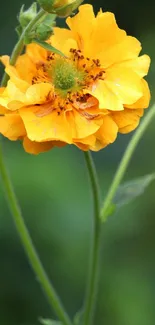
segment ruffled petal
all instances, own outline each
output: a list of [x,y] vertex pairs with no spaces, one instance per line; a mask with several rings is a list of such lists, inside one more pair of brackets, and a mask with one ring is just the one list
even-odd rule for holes
[[65,146],[66,144],[62,142],[58,141],[41,142],[37,142],[29,140],[28,137],[25,137],[23,141],[23,146],[26,152],[28,153],[37,155],[37,154],[48,151],[54,147],[56,146],[61,147]]
[[88,4],[86,4],[79,7],[79,13],[73,17],[69,17],[66,21],[72,32],[77,42],[79,49],[82,50],[85,55],[89,54],[90,53],[89,48],[89,42],[91,38],[92,33],[95,22],[95,17],[92,6]]
[[130,36],[126,36],[120,43],[117,43],[112,46],[108,47],[99,53],[98,56],[103,67],[103,68],[107,68],[112,65],[123,61],[135,59],[139,54],[141,50],[141,45],[139,41],[135,38]]
[[15,66],[19,76],[21,80],[22,79],[28,83],[28,84],[32,84],[32,79],[33,77],[36,73],[36,67],[29,56],[26,54],[22,54],[24,55],[19,56]]
[[4,55],[0,57],[0,60],[3,64],[5,66],[9,64],[10,57],[8,55]]
[[141,56],[136,58],[132,60],[129,60],[114,64],[113,67],[124,69],[131,69],[142,78],[148,74],[148,72],[150,65],[150,57],[147,55],[143,55]]
[[142,117],[143,115],[144,110],[142,109],[129,109],[125,108],[125,110],[121,112],[112,112],[112,117],[117,125],[118,125],[119,131],[121,133],[128,133],[132,131],[138,126],[140,119],[141,115]]
[[26,131],[22,120],[20,116],[17,114],[8,114],[4,116],[0,116],[0,133],[11,140],[16,140],[21,138],[26,135]]
[[137,74],[130,69],[124,68],[125,69],[121,68],[113,67],[112,68],[107,70],[106,75],[105,83],[117,97],[121,102],[121,103],[125,105],[126,104],[131,105],[143,96],[143,91],[142,87],[141,80]]
[[125,105],[126,108],[130,108],[132,109],[137,108],[135,109],[140,108],[148,108],[150,101],[151,96],[150,91],[148,86],[148,82],[147,84],[146,80],[142,79],[141,81],[143,93],[143,95],[138,101],[131,105]]
[[6,89],[7,90],[3,92],[2,96],[0,96],[0,104],[5,107],[9,108],[11,110],[16,110],[24,106],[28,105],[37,104],[41,104],[45,102],[45,103],[51,99],[53,94],[53,85],[49,83],[40,83],[29,86],[25,92],[23,88],[22,90],[15,85],[10,79],[9,81]]
[[116,139],[118,131],[118,127],[113,118],[109,115],[103,117],[103,123],[99,129],[96,133],[96,140],[95,147],[90,149],[97,151],[101,149],[114,142]]
[[47,57],[47,51],[42,47],[37,44],[34,43],[30,43],[32,44],[27,45],[26,49],[26,53],[29,57],[33,63],[35,63],[39,61],[45,61]]
[[94,28],[89,41],[90,55],[91,57],[98,58],[98,53],[103,52],[112,47],[118,43],[122,42],[125,38],[126,37],[126,33],[125,31],[120,29],[117,24],[115,18],[114,14],[110,12],[104,12],[100,11],[97,16],[95,20]]
[[58,49],[64,54],[67,56],[69,56],[71,47],[72,48],[76,49],[78,48],[76,40],[74,38],[73,34],[70,30],[56,27],[54,29],[54,36],[53,34],[49,41],[51,44],[53,46]]
[[37,115],[38,107],[34,106],[20,108],[19,113],[24,123],[27,133],[28,137],[31,141],[42,142],[56,140],[61,141],[72,144],[72,139],[71,135],[70,126],[66,118],[66,116],[64,112],[63,111],[60,115],[54,110],[49,114],[43,117],[38,117]]
[[86,90],[86,91],[98,99],[99,103],[99,107],[100,109],[115,110],[123,110],[123,104],[120,98],[112,91],[107,83],[104,82],[106,81],[99,80],[99,81],[95,87],[91,90]]
[[102,123],[102,117],[89,119],[90,118],[87,118],[81,113],[75,110],[66,113],[66,116],[70,126],[70,130],[72,137],[75,142],[79,139],[87,137],[95,133],[99,128]]

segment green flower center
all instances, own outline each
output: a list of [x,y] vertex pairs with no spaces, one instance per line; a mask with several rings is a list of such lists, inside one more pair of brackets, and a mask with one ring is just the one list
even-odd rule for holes
[[49,72],[49,74],[56,89],[61,92],[65,94],[64,95],[69,91],[75,91],[80,89],[83,83],[84,79],[84,75],[83,71],[78,70],[74,63],[62,58],[54,60],[54,61],[51,68]]

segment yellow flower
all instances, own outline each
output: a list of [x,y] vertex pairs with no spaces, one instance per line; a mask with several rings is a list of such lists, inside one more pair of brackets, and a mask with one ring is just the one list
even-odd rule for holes
[[65,58],[50,52],[35,44],[28,45],[25,54],[19,57],[15,67],[10,66],[6,55],[1,59],[6,66],[6,71],[9,75],[10,79],[5,89],[1,89],[0,100],[0,132],[11,140],[23,139],[23,144],[26,151],[34,154],[51,149],[54,146],[62,146],[66,144],[73,144],[83,150],[90,150],[97,151],[115,141],[118,132],[127,133],[136,128],[143,113],[144,109],[148,107],[150,99],[150,94],[147,82],[142,78],[147,74],[150,63],[150,58],[146,55],[138,57],[141,50],[141,45],[137,39],[127,35],[125,31],[118,28],[113,14],[109,12],[102,13],[101,11],[95,16],[91,5],[81,5],[79,9],[79,13],[72,18],[67,18],[67,23],[70,29],[54,28],[54,35],[47,41],[65,54]]

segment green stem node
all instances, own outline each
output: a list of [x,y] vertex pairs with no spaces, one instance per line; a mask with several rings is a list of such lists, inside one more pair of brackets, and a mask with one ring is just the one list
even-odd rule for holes
[[123,178],[128,166],[134,152],[139,142],[155,114],[155,105],[154,105],[149,109],[147,114],[146,115],[143,119],[139,127],[134,134],[131,139],[120,163],[117,170],[112,183],[105,199],[103,205],[100,216],[101,216],[102,221],[106,221],[107,215],[106,213],[112,202],[118,188]]

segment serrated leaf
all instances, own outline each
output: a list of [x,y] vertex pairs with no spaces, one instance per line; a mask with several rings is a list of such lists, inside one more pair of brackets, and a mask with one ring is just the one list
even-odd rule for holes
[[127,204],[131,201],[135,199],[137,197],[143,194],[146,189],[155,178],[155,174],[149,174],[151,175],[146,175],[137,179],[132,180],[121,185],[119,187],[113,200],[113,202],[115,205],[120,207],[121,206]]
[[43,41],[37,40],[38,39],[33,39],[32,42],[35,43],[36,43],[48,51],[55,53],[61,56],[65,57],[65,55],[60,51],[51,45]]
[[41,318],[39,320],[42,325],[62,325],[62,323],[61,322],[49,319],[45,319]]

